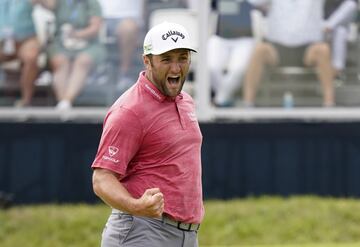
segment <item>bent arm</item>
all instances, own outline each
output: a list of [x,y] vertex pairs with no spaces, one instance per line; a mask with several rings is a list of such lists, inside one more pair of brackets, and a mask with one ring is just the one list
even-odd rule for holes
[[339,25],[346,25],[348,24],[355,19],[356,14],[357,10],[357,5],[356,1],[352,0],[347,0],[340,4],[339,6],[330,16],[326,21],[325,24],[327,28],[332,29]]
[[129,213],[133,215],[152,217],[161,217],[163,211],[164,205],[163,195],[158,188],[154,188],[146,190],[142,197],[137,199],[132,196],[123,185],[119,181],[119,175],[111,171],[106,169],[96,168],[93,173],[93,189],[96,195],[100,198],[107,204],[112,207]]
[[82,29],[75,30],[75,32],[74,36],[77,38],[90,39],[98,36],[101,28],[102,22],[102,18],[98,16],[92,16],[89,21],[89,25],[86,27]]
[[104,169],[98,169],[100,168],[94,170],[93,175],[93,189],[96,195],[102,199],[105,203],[114,208],[125,211],[129,212],[134,210],[136,204],[135,200],[118,180],[118,175],[108,170]]
[[56,0],[32,0],[30,1],[34,4],[39,4],[46,8],[50,10],[54,10],[56,6]]

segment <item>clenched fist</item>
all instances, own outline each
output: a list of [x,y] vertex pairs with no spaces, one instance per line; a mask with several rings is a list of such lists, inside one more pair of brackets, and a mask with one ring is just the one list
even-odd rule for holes
[[162,215],[164,208],[164,197],[159,188],[150,188],[152,189],[147,189],[141,197],[137,201],[137,210],[136,214],[140,216],[143,216],[155,218],[160,218]]

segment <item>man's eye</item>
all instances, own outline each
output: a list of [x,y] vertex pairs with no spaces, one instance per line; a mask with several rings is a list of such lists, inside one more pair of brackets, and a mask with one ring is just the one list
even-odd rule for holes
[[187,60],[188,62],[188,57],[180,57],[180,61],[186,62]]

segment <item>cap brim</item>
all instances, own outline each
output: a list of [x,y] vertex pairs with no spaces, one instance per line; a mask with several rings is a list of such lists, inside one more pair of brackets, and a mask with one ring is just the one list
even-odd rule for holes
[[177,47],[175,48],[170,49],[166,49],[155,51],[150,51],[146,53],[144,53],[144,55],[148,55],[150,54],[155,55],[159,55],[167,52],[172,50],[181,49],[186,49],[197,53],[197,50],[191,47]]

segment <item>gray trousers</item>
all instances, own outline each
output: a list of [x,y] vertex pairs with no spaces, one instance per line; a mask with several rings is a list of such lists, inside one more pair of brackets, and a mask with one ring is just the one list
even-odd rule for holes
[[102,235],[101,247],[198,247],[197,231],[183,231],[169,224],[163,223],[161,219],[155,219],[143,217],[137,217],[121,212],[117,210],[113,210],[107,222]]

